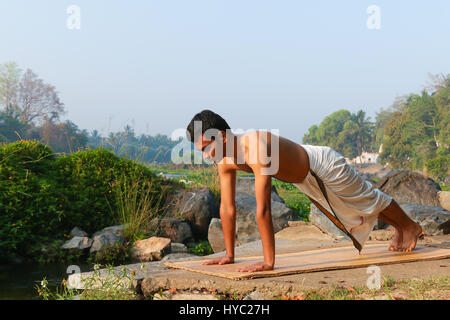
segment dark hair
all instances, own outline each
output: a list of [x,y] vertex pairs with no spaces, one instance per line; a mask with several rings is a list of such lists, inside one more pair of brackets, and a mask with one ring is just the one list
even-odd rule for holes
[[[187,128],[187,137],[191,142],[195,142],[194,141],[195,134],[200,135],[205,133],[209,129],[214,129],[226,131],[226,129],[230,129],[228,123],[219,115],[210,110],[204,110],[195,115],[192,119]],[[201,121],[202,125],[201,132],[194,132],[194,121]]]

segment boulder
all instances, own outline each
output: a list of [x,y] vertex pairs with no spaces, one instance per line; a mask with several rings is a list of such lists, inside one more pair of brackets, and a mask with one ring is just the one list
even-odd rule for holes
[[338,238],[343,237],[347,237],[347,235],[334,225],[334,223],[312,203],[310,205],[310,211],[309,218],[310,222],[326,232]]
[[209,228],[208,235],[208,240],[212,248],[215,253],[220,252],[225,250],[225,246],[223,233],[221,220],[217,218],[213,218],[211,221]]
[[115,232],[111,231],[105,231],[107,232],[98,233],[93,237],[93,241],[92,245],[90,249],[90,253],[93,253],[116,245],[120,245],[125,243],[125,238],[121,235]]
[[408,171],[408,170],[399,169],[391,171],[374,186],[394,198],[397,203],[406,203],[430,206],[440,206],[438,192],[442,190],[439,185],[430,178],[424,177],[421,173]]
[[417,222],[422,226],[423,230],[426,235],[432,235],[449,234],[450,232],[449,224],[450,216],[450,211],[447,210],[439,206],[428,206],[413,204],[400,204],[400,206],[411,219]]
[[438,192],[439,202],[441,207],[447,210],[450,210],[450,191],[440,191]]
[[193,236],[190,225],[186,222],[179,219],[171,218],[166,218],[159,220],[159,223],[156,229],[156,235],[161,237],[170,238],[172,242],[181,243],[189,243],[193,241]]
[[188,250],[185,244],[181,243],[177,243],[173,242],[171,244],[171,253],[188,253]]
[[137,260],[141,262],[158,261],[162,259],[164,255],[170,252],[170,247],[171,241],[169,238],[155,237],[150,238],[136,241],[131,251],[131,255],[132,259]]
[[[238,245],[260,239],[259,231],[256,219],[256,201],[255,197],[244,193],[236,194],[236,245]],[[273,224],[275,233],[288,226],[288,221],[295,220],[296,216],[295,212],[283,203],[274,200],[271,205],[271,211]],[[225,250],[221,219],[212,219],[209,228],[208,239],[214,252],[219,252]]]
[[[255,197],[241,193],[236,195],[236,237],[238,242],[244,243],[256,240],[260,240],[259,231],[256,219],[256,213],[257,205]],[[274,230],[275,233],[288,226],[288,221],[295,220],[296,218],[296,213],[290,208],[283,203],[276,201],[272,201],[271,206],[271,212]]]
[[[428,235],[433,235],[446,234],[450,233],[450,212],[440,207],[428,206],[413,204],[398,204],[408,216],[413,220],[419,223],[423,229],[424,233]],[[337,237],[346,237],[346,235],[339,229],[312,203],[310,207],[311,209],[309,218],[312,223],[316,225]],[[372,238],[377,240],[389,237],[390,232],[380,232],[378,233],[374,233]],[[390,225],[381,222],[378,226],[385,228]]]
[[122,235],[123,233],[123,231],[125,227],[125,225],[118,225],[114,226],[106,227],[99,231],[95,232],[92,236],[92,238],[103,233],[108,232],[117,233],[115,234]]
[[[236,182],[236,194],[244,194],[248,195],[255,196],[255,179],[249,178],[238,178]],[[278,194],[276,188],[272,184],[271,196],[271,200],[274,201],[284,203],[284,201]]]
[[77,227],[75,227],[69,232],[70,236],[75,237],[86,237],[89,235],[86,232]]
[[169,202],[170,206],[166,212],[166,217],[173,218],[180,218],[186,221],[190,225],[193,236],[196,240],[203,240],[207,239],[207,235],[209,224],[212,218],[219,217],[219,213],[213,193],[207,188],[195,188],[189,191],[184,190],[180,191],[172,197],[171,196]]
[[83,250],[91,247],[92,243],[93,245],[93,240],[87,237],[84,237],[76,236],[71,239],[65,242],[61,247],[63,249],[72,249]]

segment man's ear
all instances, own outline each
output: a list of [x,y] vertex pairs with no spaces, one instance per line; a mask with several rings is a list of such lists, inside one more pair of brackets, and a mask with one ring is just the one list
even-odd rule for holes
[[224,130],[220,130],[220,131],[222,135],[223,142],[226,143],[227,141],[227,136],[225,131]]

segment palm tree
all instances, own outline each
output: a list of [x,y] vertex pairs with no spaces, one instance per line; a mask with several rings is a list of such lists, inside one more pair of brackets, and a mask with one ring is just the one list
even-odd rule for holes
[[373,127],[373,123],[369,121],[371,120],[369,116],[366,120],[366,115],[363,110],[359,110],[355,115],[354,112],[351,116],[351,120],[356,124],[356,143],[358,155],[361,155],[367,145],[371,149],[371,143]]

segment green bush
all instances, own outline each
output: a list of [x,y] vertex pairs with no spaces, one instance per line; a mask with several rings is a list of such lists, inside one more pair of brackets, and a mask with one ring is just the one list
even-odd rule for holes
[[[57,157],[52,150],[36,141],[20,141],[15,143],[0,145],[0,259],[16,255],[24,257],[39,254],[41,250],[40,244],[63,238],[73,227],[78,226],[91,234],[105,227],[119,222],[115,213],[117,206],[112,189],[113,183],[121,177],[141,177],[143,181],[151,181],[152,194],[160,194],[164,184],[171,184],[153,174],[148,168],[133,161],[119,158],[107,149],[99,149],[77,152],[70,155]],[[154,201],[155,206],[162,202],[159,196],[159,202]]]
[[440,155],[433,159],[427,161],[425,165],[430,175],[434,178],[438,180],[442,181],[449,175],[450,159],[450,153],[449,153],[445,155]]

